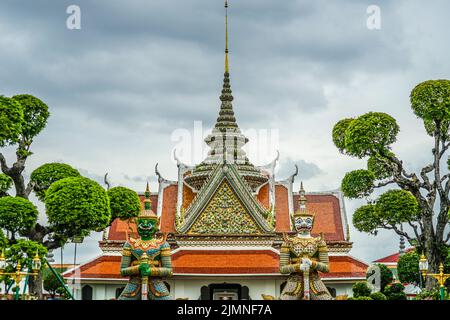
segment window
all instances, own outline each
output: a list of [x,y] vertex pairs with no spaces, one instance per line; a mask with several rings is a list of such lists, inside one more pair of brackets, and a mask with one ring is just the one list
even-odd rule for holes
[[89,285],[84,285],[82,289],[82,300],[93,300],[93,288]]
[[171,288],[171,287],[169,283],[165,281],[164,282],[164,283],[166,287],[170,294]]
[[335,298],[336,296],[336,289],[331,287],[327,287],[328,290],[332,297]]
[[281,282],[280,289],[280,296],[283,291],[287,283],[286,281],[282,283]]
[[200,300],[250,300],[248,287],[238,284],[234,284],[222,283],[220,284],[211,284],[208,286],[203,286],[201,289],[201,293]]
[[117,288],[115,292],[115,297],[117,300],[123,291],[125,287],[119,287],[121,288]]

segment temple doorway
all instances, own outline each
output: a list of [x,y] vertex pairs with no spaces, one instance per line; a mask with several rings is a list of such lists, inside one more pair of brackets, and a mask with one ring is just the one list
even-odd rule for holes
[[211,284],[207,286],[203,286],[201,289],[201,293],[200,300],[250,300],[249,294],[249,290],[247,286],[243,286],[239,284],[221,283],[219,284]]

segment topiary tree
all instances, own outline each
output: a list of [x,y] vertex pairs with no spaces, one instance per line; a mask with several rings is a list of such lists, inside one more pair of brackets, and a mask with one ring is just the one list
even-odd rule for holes
[[61,163],[48,163],[39,167],[32,172],[30,179],[30,181],[33,185],[33,190],[40,201],[45,201],[45,192],[47,191],[51,184],[62,179],[70,177],[80,177],[80,172],[67,164]]
[[38,215],[38,211],[36,207],[28,200],[21,198],[8,196],[0,198],[0,228],[5,229],[11,233],[11,240],[15,240],[16,235],[17,233],[22,236],[26,235],[33,227],[35,225]]
[[8,196],[8,190],[11,188],[13,180],[8,176],[0,173],[0,198],[6,196]]
[[[7,192],[13,185],[15,190],[15,197],[27,200],[33,189],[40,201],[45,201],[47,190],[54,184],[66,178],[75,178],[81,176],[77,170],[65,164],[57,163],[44,164],[32,172],[30,180],[27,184],[23,174],[27,160],[32,155],[31,148],[33,141],[45,127],[49,116],[48,106],[39,99],[30,95],[22,94],[11,98],[0,96],[0,148],[12,145],[16,146],[15,159],[10,166],[0,149],[0,198],[8,196]],[[110,209],[106,194],[99,190],[99,186],[88,183],[84,180],[76,180],[81,184],[76,188],[75,182],[67,186],[67,193],[74,195],[70,200],[73,210],[69,210],[63,197],[54,196],[51,201],[52,214],[51,222],[48,226],[36,221],[36,212],[32,210],[28,202],[21,202],[21,207],[25,210],[18,210],[17,206],[10,210],[12,201],[18,204],[20,200],[14,200],[10,198],[4,202],[5,206],[0,212],[10,215],[11,219],[4,219],[4,226],[14,231],[7,241],[9,246],[16,243],[15,234],[17,233],[26,239],[31,240],[42,245],[48,249],[55,249],[60,247],[72,236],[86,235],[92,230],[96,231],[106,227],[109,222]],[[42,274],[36,280],[30,279],[30,291],[35,295],[42,297]],[[57,194],[62,194],[66,191],[58,190]],[[86,186],[84,193],[80,190]],[[62,210],[56,210],[59,205]],[[69,215],[64,217],[64,212]],[[7,220],[10,225],[5,225]],[[58,205],[56,198],[60,200]],[[33,222],[33,226],[29,228]]]
[[141,208],[141,203],[139,197],[136,192],[127,188],[123,187],[113,187],[107,191],[108,196],[110,201],[111,215],[111,220],[118,218],[125,220],[135,217],[137,217]]
[[421,274],[419,268],[419,263],[420,255],[415,251],[411,251],[402,255],[399,259],[397,265],[397,270],[399,281],[402,283],[411,283],[416,285],[420,283],[421,279],[420,280]]
[[372,298],[372,300],[387,300],[386,294],[385,296],[382,292],[374,292],[370,294],[370,298]]
[[[371,112],[356,118],[345,119],[338,122],[333,129],[333,142],[341,153],[360,159],[367,158],[367,169],[357,170],[346,174],[342,182],[342,191],[347,198],[366,198],[368,204],[356,210],[353,220],[355,227],[360,231],[376,235],[379,229],[391,230],[407,238],[410,244],[425,252],[429,260],[431,272],[436,272],[439,264],[443,262],[447,252],[446,248],[450,243],[450,234],[444,230],[449,226],[450,190],[450,174],[440,165],[450,146],[450,80],[430,80],[422,83],[415,87],[411,94],[411,107],[416,116],[422,119],[427,134],[434,138],[431,162],[421,169],[419,174],[408,172],[404,164],[392,150],[392,145],[396,140],[399,128],[394,118],[384,113]],[[367,198],[374,190],[388,186],[396,186],[398,190],[390,190],[375,200]],[[427,281],[427,287],[432,286],[432,281]]]
[[77,177],[62,179],[52,184],[46,193],[45,202],[49,226],[59,237],[66,238],[70,238],[76,236],[87,236],[91,230],[96,231],[102,231],[109,223],[111,218],[110,203],[106,191],[96,182],[84,177]]
[[394,283],[388,286],[387,286],[384,292],[388,300],[407,300],[407,297],[404,291],[405,287],[400,283]]
[[353,296],[354,298],[365,297],[369,297],[371,293],[371,290],[367,284],[367,282],[356,282],[352,287],[353,292]]

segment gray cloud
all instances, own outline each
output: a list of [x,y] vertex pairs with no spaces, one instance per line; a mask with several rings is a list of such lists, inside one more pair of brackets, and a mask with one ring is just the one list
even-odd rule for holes
[[[114,185],[123,185],[140,190],[147,176],[155,190],[154,165],[159,162],[161,171],[167,179],[176,179],[176,166],[171,160],[172,141],[169,134],[178,128],[192,128],[193,120],[202,120],[205,126],[212,126],[217,116],[223,73],[223,1],[193,0],[186,2],[171,0],[120,0],[76,1],[82,11],[82,29],[72,31],[65,28],[67,6],[74,3],[68,0],[5,0],[0,3],[0,94],[11,95],[24,92],[36,95],[48,104],[52,114],[47,127],[33,144],[34,155],[28,162],[27,173],[42,164],[58,160],[84,170],[85,174],[102,183],[104,173],[109,172]],[[449,3],[444,0],[434,0],[432,6],[417,0],[377,1],[382,11],[382,29],[370,32],[366,27],[366,8],[373,2],[364,0],[306,1],[247,0],[230,2],[230,63],[235,112],[241,128],[279,128],[281,140],[280,178],[290,175],[294,161],[300,164],[300,179],[308,180],[309,191],[337,188],[345,172],[361,167],[360,163],[341,156],[331,143],[330,132],[334,123],[344,117],[357,115],[373,110],[389,112],[398,119],[402,129],[395,151],[414,169],[422,166],[430,147],[408,105],[408,94],[415,84],[426,79],[450,77],[449,46],[447,39]],[[367,260],[376,259],[374,251],[363,249],[374,239],[360,236],[354,250]],[[387,235],[382,241],[390,241]]]
[[279,168],[277,172],[277,180],[281,180],[287,178],[295,172],[295,165],[297,165],[299,169],[297,178],[295,179],[302,181],[308,180],[322,173],[322,171],[316,164],[307,162],[303,160],[294,160],[290,158],[286,158],[280,161]]

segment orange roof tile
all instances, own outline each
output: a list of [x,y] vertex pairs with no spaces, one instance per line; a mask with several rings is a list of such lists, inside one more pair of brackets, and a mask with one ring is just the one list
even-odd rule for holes
[[257,198],[262,205],[267,209],[269,209],[270,206],[269,201],[269,184],[267,184],[260,188]]
[[288,189],[281,185],[275,185],[275,202],[276,224],[276,231],[281,232],[290,232],[290,226],[289,203],[289,198]]
[[[400,257],[400,253],[398,252],[388,256],[379,259],[373,262],[377,263],[397,263]],[[406,253],[414,250],[414,248],[409,248],[405,250]]]
[[[172,255],[173,273],[182,274],[272,274],[276,275],[279,274],[279,258],[278,254],[270,250],[182,250]],[[120,276],[120,256],[100,256],[100,257],[88,263],[81,265],[75,275],[77,278],[88,279],[125,279]],[[320,274],[324,279],[329,278],[365,278],[365,276],[368,265],[349,256],[330,256],[330,272],[325,274]],[[73,277],[74,271],[63,274],[65,278],[69,278]]]
[[174,232],[175,230],[175,221],[177,202],[177,193],[178,187],[174,184],[164,188],[163,194],[163,202],[162,206],[161,219],[160,230],[165,233]]
[[174,273],[201,274],[253,274],[278,273],[278,254],[269,250],[212,250],[208,251],[202,250],[182,250],[172,255],[172,264],[174,269]]
[[78,268],[63,274],[64,278],[70,278],[74,276],[74,273],[76,278],[89,279],[105,278],[116,279],[127,279],[120,275],[120,270],[121,256],[109,256],[103,255],[90,262],[83,264]]
[[[345,241],[344,229],[342,223],[339,199],[332,195],[319,195],[315,194],[309,195],[307,193],[306,197],[307,201],[306,206],[308,210],[315,212],[314,226],[312,232],[313,235],[318,235],[323,232],[327,241]],[[294,212],[298,210],[298,195],[294,195]]]

